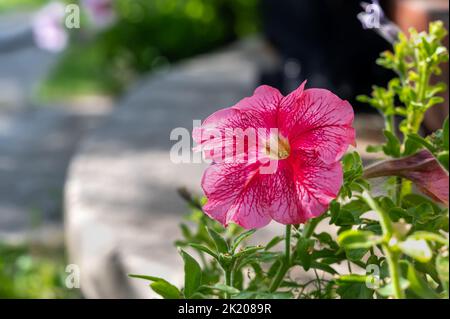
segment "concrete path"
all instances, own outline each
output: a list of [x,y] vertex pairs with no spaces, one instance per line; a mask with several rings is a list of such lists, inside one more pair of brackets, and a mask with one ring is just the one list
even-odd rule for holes
[[[93,114],[87,110],[86,104],[49,106],[36,104],[32,98],[36,86],[44,77],[58,57],[37,49],[31,43],[19,50],[4,52],[0,49],[0,239],[21,240],[27,237],[31,230],[44,241],[62,240],[62,196],[68,163],[82,135],[96,123],[101,113]],[[3,35],[11,33],[27,24],[30,14],[0,15],[0,30]]]

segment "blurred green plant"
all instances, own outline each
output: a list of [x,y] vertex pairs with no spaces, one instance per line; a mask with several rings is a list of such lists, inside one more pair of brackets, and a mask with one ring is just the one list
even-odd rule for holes
[[65,277],[66,279],[64,256],[62,250],[58,249],[52,249],[41,247],[33,247],[25,245],[11,245],[0,242],[0,298],[15,299],[54,299],[80,298],[80,293],[78,289],[68,289],[65,285]]
[[[385,154],[394,157],[409,156],[425,145],[425,140],[420,138],[418,133],[426,111],[436,105],[441,104],[445,101],[439,94],[447,89],[446,84],[442,82],[432,83],[432,76],[442,74],[440,65],[448,61],[449,57],[448,51],[442,42],[448,33],[440,20],[430,23],[428,32],[417,32],[413,27],[409,31],[409,37],[403,33],[399,33],[399,40],[394,44],[393,51],[384,51],[376,62],[381,66],[394,71],[397,76],[390,80],[387,88],[374,86],[371,97],[363,95],[356,97],[361,102],[368,103],[382,114],[385,120],[385,130],[386,144],[368,148],[368,152],[377,152],[383,150]],[[411,191],[411,185],[409,181],[399,180],[395,196],[398,202],[402,195]],[[399,130],[403,136],[399,138],[394,124],[395,116],[403,118],[399,126]],[[446,152],[435,156],[440,156],[442,166],[448,161],[448,147]],[[431,152],[435,154],[437,150]]]
[[48,2],[49,0],[6,0],[0,2],[0,13],[2,13],[14,11],[27,10],[34,9]]
[[45,98],[64,97],[82,93],[118,94],[134,79],[141,74],[158,69],[178,60],[215,49],[236,39],[255,32],[259,29],[258,0],[115,0],[114,5],[117,15],[117,21],[113,26],[92,36],[86,34],[85,28],[74,31],[72,44],[63,54],[40,91],[40,95]]

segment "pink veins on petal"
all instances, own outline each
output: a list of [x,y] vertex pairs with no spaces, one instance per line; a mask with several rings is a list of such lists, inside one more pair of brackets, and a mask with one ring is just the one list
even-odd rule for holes
[[261,86],[255,90],[253,96],[245,98],[232,107],[217,111],[207,118],[200,127],[193,130],[193,137],[198,146],[213,163],[203,174],[202,187],[209,201],[204,207],[204,212],[224,225],[233,222],[247,229],[263,227],[273,220],[283,224],[297,224],[302,223],[325,212],[331,200],[336,197],[342,184],[343,175],[339,161],[350,144],[354,144],[355,134],[352,126],[354,115],[351,105],[329,91],[322,89],[304,89],[304,84],[285,98],[277,89],[267,86]]

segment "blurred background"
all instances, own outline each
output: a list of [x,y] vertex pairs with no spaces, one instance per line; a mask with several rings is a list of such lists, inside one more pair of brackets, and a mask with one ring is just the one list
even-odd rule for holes
[[[259,84],[270,84],[287,94],[307,78],[309,87],[323,87],[350,101],[357,113],[358,148],[369,162],[377,157],[364,152],[365,146],[381,139],[382,120],[366,106],[357,104],[355,97],[359,94],[368,94],[373,84],[384,85],[393,75],[375,64],[379,53],[393,46],[386,35],[363,28],[357,16],[363,10],[358,0],[78,0],[0,0],[0,298],[129,298],[150,296],[146,286],[127,279],[127,273],[150,273],[179,282],[181,266],[172,243],[178,236],[178,226],[187,207],[176,193],[181,186],[201,196],[200,181],[203,165],[186,163],[176,164],[170,161],[171,131],[178,126],[191,130],[193,119],[201,119],[218,109],[229,106],[251,93]],[[387,17],[405,31],[412,26],[425,31],[429,21],[440,19],[448,26],[448,2],[444,0],[380,0]],[[448,94],[445,105],[427,116],[425,131],[438,128],[448,112]],[[73,288],[73,268],[81,284]],[[442,77],[448,82],[448,64]],[[275,226],[264,232],[277,231]]]

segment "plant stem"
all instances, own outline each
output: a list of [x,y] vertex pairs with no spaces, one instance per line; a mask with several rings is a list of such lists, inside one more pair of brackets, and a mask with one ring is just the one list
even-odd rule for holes
[[389,244],[394,234],[392,222],[387,212],[378,205],[367,190],[363,190],[362,196],[371,209],[378,213],[380,220],[380,224],[382,228],[383,236],[383,242],[382,246],[383,250],[386,255],[386,260],[389,267],[389,271],[393,286],[394,290],[394,297],[398,299],[402,299],[405,297],[401,287],[401,283],[400,280],[401,276],[400,271],[398,254],[392,248]]
[[362,194],[363,199],[364,199],[371,209],[378,213],[380,217],[380,224],[382,228],[383,234],[386,238],[388,240],[392,236],[393,232],[393,228],[392,223],[389,216],[386,211],[379,206],[367,190],[364,190]]
[[[232,285],[232,267],[227,267],[227,269],[224,269],[225,275],[225,283],[226,285],[231,287]],[[225,299],[230,299],[230,296],[226,291],[225,295]]]
[[397,176],[396,178],[395,176],[394,196],[395,204],[398,206],[400,206],[401,202],[401,196],[403,184],[402,178]]
[[309,221],[304,227],[302,236],[305,238],[310,238],[314,232],[317,225],[328,215],[324,214],[320,216],[309,220]]
[[390,248],[387,244],[383,244],[383,250],[385,251],[386,255],[386,259],[389,267],[389,271],[392,282],[392,285],[394,293],[394,297],[397,299],[404,299],[405,297],[404,293],[401,287],[400,276],[400,271],[398,254],[396,252],[392,252]]
[[286,228],[285,249],[285,260],[286,264],[290,264],[290,253],[291,231],[292,226],[291,225],[287,225]]
[[278,288],[282,281],[285,275],[289,269],[291,264],[290,255],[291,229],[291,225],[286,225],[285,244],[285,252],[284,259],[281,264],[276,275],[269,288],[270,292],[275,292]]
[[390,132],[396,135],[395,127],[394,116],[392,115],[387,115],[384,117],[385,125],[385,129]]

